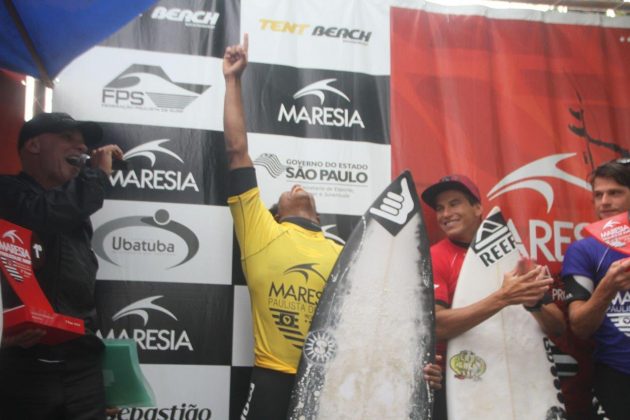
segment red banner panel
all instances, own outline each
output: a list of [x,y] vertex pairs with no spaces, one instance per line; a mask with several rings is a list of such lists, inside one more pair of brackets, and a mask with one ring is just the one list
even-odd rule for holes
[[[487,13],[501,18],[475,15],[449,14],[394,8],[391,13],[391,119],[392,168],[394,175],[404,169],[411,168],[419,193],[442,176],[454,173],[466,174],[477,183],[481,191],[485,215],[497,205],[520,233],[524,251],[539,262],[548,264],[553,273],[558,273],[567,245],[585,235],[584,227],[594,220],[588,175],[598,164],[630,154],[630,29],[597,26],[603,21],[615,23],[614,19],[602,19],[594,15],[496,11]],[[555,342],[559,349],[552,349],[562,381],[567,410],[576,418],[587,418],[590,407],[590,344],[576,342],[570,332]],[[430,237],[434,243],[441,237],[432,209],[425,207]],[[554,301],[562,301],[563,288],[553,288]],[[532,18],[538,20],[521,20],[505,17],[509,14]],[[542,18],[558,22],[541,22]]]
[[[627,154],[630,147],[630,30],[589,25],[491,18],[473,15],[451,15],[393,8],[392,15],[392,173],[411,168],[419,191],[446,174],[461,173],[470,176],[482,191],[485,214],[494,206],[500,206],[504,214],[513,221],[530,256],[557,269],[568,244],[582,236],[583,226],[594,219],[588,175],[598,164]],[[432,240],[437,240],[440,234],[434,224],[429,227]]]

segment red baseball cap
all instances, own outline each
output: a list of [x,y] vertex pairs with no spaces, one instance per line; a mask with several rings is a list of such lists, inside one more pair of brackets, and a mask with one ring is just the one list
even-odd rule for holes
[[452,190],[458,190],[469,194],[479,202],[481,202],[481,196],[478,187],[473,183],[471,179],[463,175],[453,174],[441,178],[437,182],[425,189],[421,196],[424,202],[432,208],[435,209],[437,195],[445,191]]

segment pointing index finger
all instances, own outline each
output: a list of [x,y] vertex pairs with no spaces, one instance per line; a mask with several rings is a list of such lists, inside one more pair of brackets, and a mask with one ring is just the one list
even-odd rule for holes
[[244,33],[243,38],[243,48],[246,54],[247,52],[248,54],[248,47],[249,43],[248,38],[248,33]]

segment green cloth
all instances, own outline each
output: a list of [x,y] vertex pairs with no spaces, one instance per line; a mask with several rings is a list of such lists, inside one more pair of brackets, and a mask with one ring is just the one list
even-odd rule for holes
[[122,340],[104,339],[105,349],[105,353],[103,363],[103,373],[105,385],[107,407],[152,406],[156,405],[154,392],[142,372],[139,363],[136,345],[135,341],[130,339]]

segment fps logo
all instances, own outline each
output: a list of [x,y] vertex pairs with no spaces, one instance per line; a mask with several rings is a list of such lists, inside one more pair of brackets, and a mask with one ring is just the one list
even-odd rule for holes
[[[355,109],[348,108],[345,104],[350,104],[351,102],[348,96],[343,92],[332,85],[338,79],[331,78],[321,80],[310,84],[299,90],[293,95],[293,99],[298,99],[311,96],[319,99],[319,104],[308,104],[299,106],[292,104],[289,108],[281,102],[277,117],[277,122],[284,122],[296,124],[302,124],[332,127],[338,127],[353,128],[357,127],[365,128],[365,125],[359,112]],[[332,97],[328,101],[336,106],[323,106],[327,97]]]
[[95,230],[93,238],[93,245],[95,253],[103,260],[116,266],[125,265],[124,262],[134,263],[138,258],[145,259],[146,263],[167,265],[166,269],[177,267],[187,262],[197,254],[199,247],[199,240],[192,230],[182,224],[172,220],[167,210],[160,209],[152,216],[132,216],[115,219],[105,223]]
[[210,88],[210,85],[193,84],[173,81],[160,66],[133,64],[105,86],[102,91],[101,104],[105,107],[127,109],[135,109],[166,112],[182,112],[189,105]]
[[125,161],[134,159],[136,160],[144,158],[144,162],[150,164],[149,168],[136,169],[132,166],[133,170],[125,171],[114,171],[110,176],[110,182],[113,187],[119,186],[123,188],[133,187],[137,189],[176,191],[194,190],[196,192],[200,192],[197,183],[192,173],[173,170],[167,170],[155,168],[156,160],[160,159],[178,162],[179,166],[186,167],[187,166],[181,157],[172,151],[162,146],[162,144],[172,141],[169,139],[156,139],[148,142],[129,150],[122,156]]

